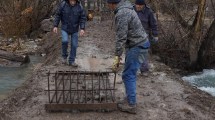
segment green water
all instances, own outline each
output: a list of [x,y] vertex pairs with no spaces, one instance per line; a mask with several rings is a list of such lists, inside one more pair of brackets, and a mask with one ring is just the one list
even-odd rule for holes
[[33,66],[34,65],[40,62],[43,58],[39,56],[30,56],[31,62],[28,64],[23,65],[20,67],[0,67],[0,100],[4,99],[8,94],[9,93],[13,90],[21,85],[27,78],[32,72]]

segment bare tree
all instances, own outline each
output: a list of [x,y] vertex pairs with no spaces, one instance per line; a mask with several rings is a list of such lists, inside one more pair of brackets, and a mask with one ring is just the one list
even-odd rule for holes
[[[168,31],[163,33],[165,34],[169,34],[169,37],[173,36],[172,42],[175,46],[173,46],[169,49],[174,49],[177,47],[179,48],[178,53],[184,54],[189,56],[184,58],[189,60],[188,64],[189,68],[195,69],[199,67],[201,68],[205,66],[207,64],[212,64],[213,61],[215,61],[215,58],[211,51],[215,49],[213,44],[207,44],[212,42],[215,38],[213,35],[214,31],[212,31],[214,27],[214,22],[211,26],[207,31],[208,34],[206,36],[204,35],[205,27],[204,22],[206,15],[206,0],[200,0],[192,1],[186,0],[186,2],[179,1],[175,0],[163,0],[161,1],[151,0],[155,7],[157,3],[161,3],[158,5],[163,8],[162,10],[174,19],[173,24],[174,24],[174,28],[169,28],[170,29],[176,29],[173,31]],[[161,32],[165,30],[162,29],[162,23],[160,23],[161,27]],[[182,15],[182,13],[186,13],[189,15]],[[211,54],[205,54],[205,50],[206,51]],[[193,5],[189,5],[189,2],[192,2]],[[178,39],[178,41],[173,40],[174,39]],[[169,32],[175,32],[173,33],[167,33]],[[169,50],[170,51],[176,53],[176,52]],[[185,10],[185,6],[188,6],[186,8]],[[189,14],[192,13],[193,15]],[[168,20],[163,20],[166,21]],[[205,59],[208,58],[210,59]]]
[[0,1],[0,15],[5,16],[0,18],[0,30],[5,36],[6,37],[14,37],[14,36],[19,38],[35,29],[39,27],[41,21],[49,14],[52,9],[54,5],[53,4],[55,0],[31,0],[33,1],[25,0],[2,0],[4,1]]

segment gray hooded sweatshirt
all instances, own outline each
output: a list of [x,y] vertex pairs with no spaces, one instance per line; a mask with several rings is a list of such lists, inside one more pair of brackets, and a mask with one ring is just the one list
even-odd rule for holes
[[147,35],[142,26],[140,19],[139,19],[137,14],[133,8],[132,4],[129,1],[125,0],[121,0],[120,4],[119,2],[116,9],[116,10],[114,11],[115,15],[116,37],[116,48],[115,55],[117,56],[121,56],[123,52],[123,46],[124,46],[129,49],[130,48],[135,47],[135,46],[144,44],[147,40]]

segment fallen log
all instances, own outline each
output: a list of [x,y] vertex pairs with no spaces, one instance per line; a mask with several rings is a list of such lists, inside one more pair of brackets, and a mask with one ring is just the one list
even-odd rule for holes
[[0,58],[5,59],[12,61],[21,62],[22,63],[26,63],[30,62],[30,59],[28,55],[21,55],[9,52],[1,50],[0,51]]

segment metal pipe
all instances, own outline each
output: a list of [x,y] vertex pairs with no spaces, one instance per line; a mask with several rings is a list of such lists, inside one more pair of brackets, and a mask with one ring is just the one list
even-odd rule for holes
[[50,70],[47,75],[48,75],[48,97],[49,103],[51,103],[50,98],[50,79],[49,78],[50,74]]
[[85,92],[85,103],[87,103],[87,91],[86,78],[86,74],[84,74],[84,82],[85,86],[84,84],[85,88],[84,86]]
[[93,74],[92,76],[92,103],[94,103],[94,91],[93,78]]
[[101,97],[100,84],[100,70],[99,73],[99,77],[98,75],[99,82],[98,80],[99,84],[99,102],[101,102]]
[[[56,104],[57,102],[57,81],[56,76],[55,77],[55,88],[56,100]],[[57,75],[56,74],[58,73],[54,74]]]
[[64,79],[65,74],[64,73],[62,77],[63,85],[63,92],[62,90],[63,96],[63,103],[65,100],[65,96],[64,89],[65,91]]

